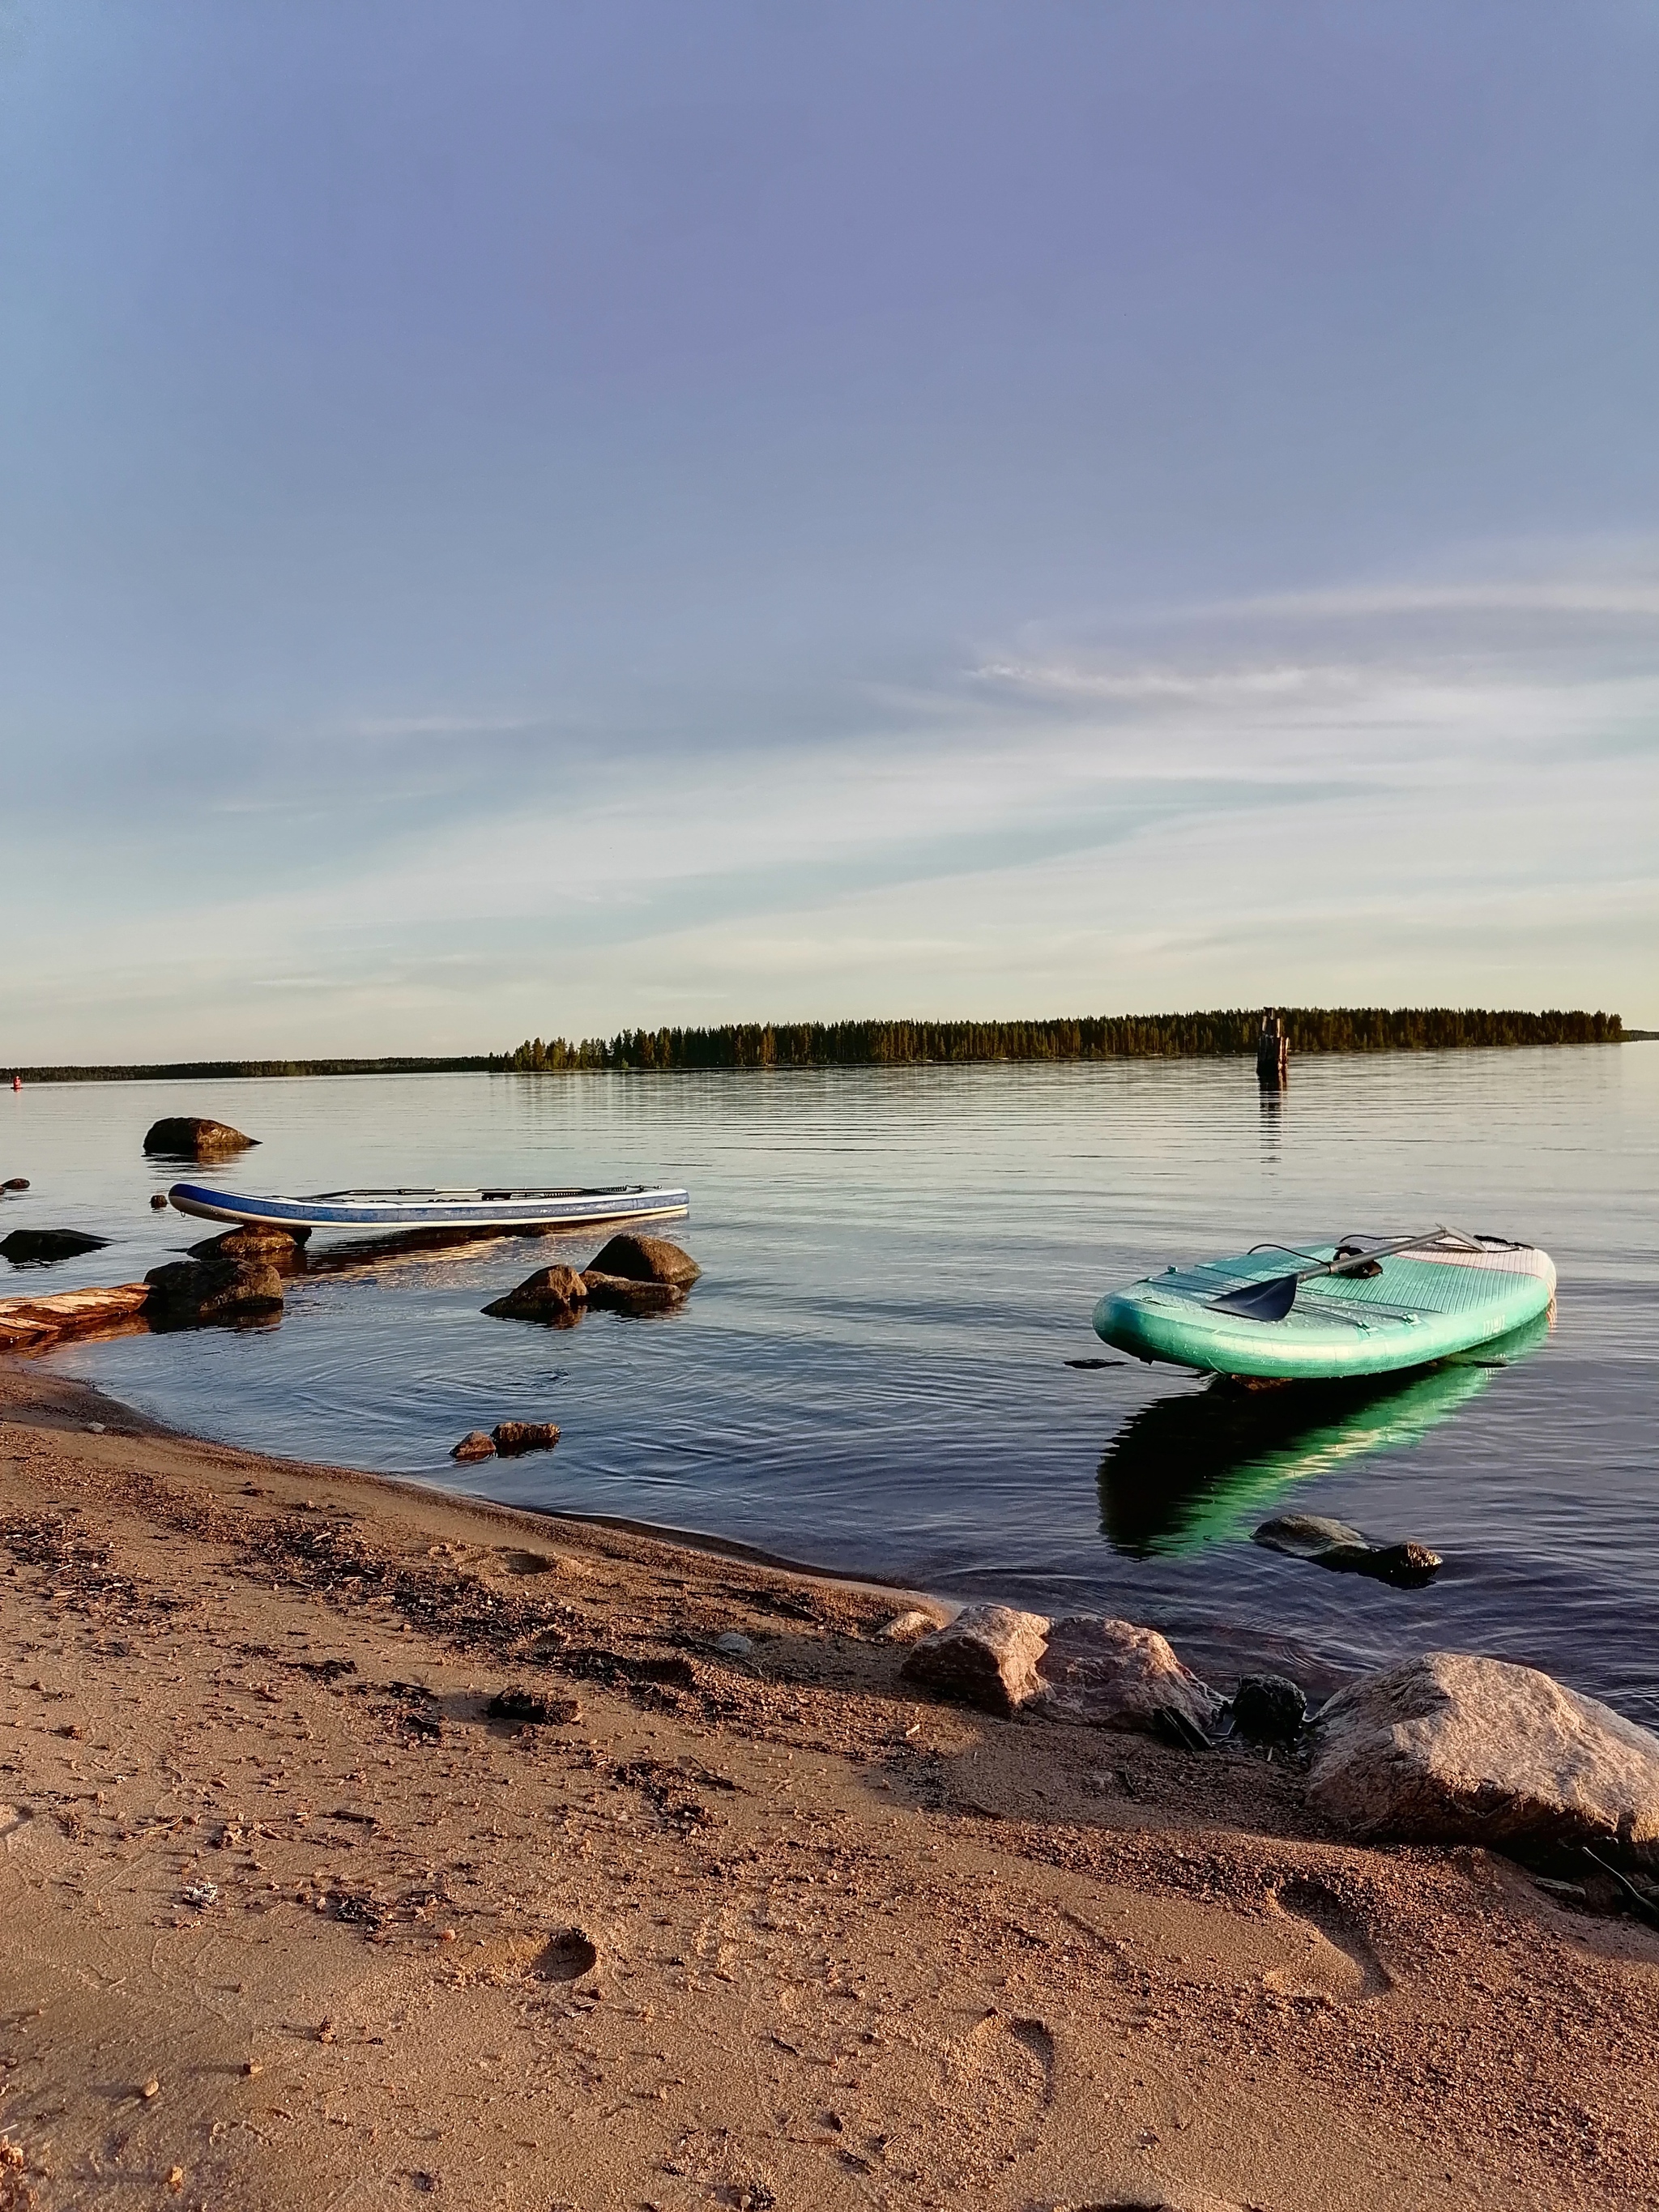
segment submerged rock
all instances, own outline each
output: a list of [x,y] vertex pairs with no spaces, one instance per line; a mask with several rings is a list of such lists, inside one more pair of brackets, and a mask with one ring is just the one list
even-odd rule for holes
[[561,1433],[557,1425],[550,1422],[542,1423],[508,1420],[497,1423],[489,1434],[495,1451],[504,1456],[517,1455],[532,1451],[552,1449],[556,1444]]
[[249,1148],[259,1142],[224,1123],[205,1116],[169,1116],[158,1120],[150,1127],[143,1143],[145,1153],[194,1160],[214,1158]]
[[104,1248],[110,1240],[88,1232],[65,1229],[16,1230],[0,1241],[0,1254],[15,1265],[48,1264]]
[[453,1460],[461,1462],[482,1461],[495,1455],[495,1445],[490,1435],[482,1431],[474,1431],[467,1434],[452,1448],[450,1455]]
[[580,1320],[588,1301],[588,1290],[582,1276],[568,1266],[556,1265],[540,1269],[511,1291],[483,1308],[485,1316],[535,1321],[558,1326],[569,1326]]
[[1598,1845],[1659,1867],[1659,1737],[1535,1669],[1466,1654],[1437,1651],[1364,1680],[1328,1701],[1314,1724],[1315,1753],[1308,1779],[1309,1797],[1320,1811],[1359,1839],[1481,1844],[1524,1856]]
[[1049,1626],[1048,1618],[997,1605],[967,1607],[949,1624],[917,1641],[899,1670],[904,1679],[1003,1717],[1010,1717],[1035,1695],[1040,1686],[1037,1667]]
[[1233,1733],[1249,1742],[1267,1746],[1292,1744],[1301,1733],[1307,1712],[1307,1698],[1298,1684],[1279,1674],[1265,1674],[1242,1678],[1231,1703]]
[[264,1261],[182,1260],[150,1270],[144,1279],[150,1290],[145,1313],[155,1327],[174,1328],[234,1322],[264,1313],[280,1311],[284,1303],[281,1279],[276,1268]]
[[1290,1556],[1304,1559],[1334,1571],[1358,1573],[1402,1588],[1420,1587],[1432,1578],[1444,1563],[1440,1554],[1416,1540],[1379,1544],[1348,1524],[1322,1516],[1286,1515],[1263,1522],[1253,1534],[1253,1541]]
[[1188,1743],[1195,1735],[1206,1742],[1222,1712],[1223,1699],[1181,1662],[1167,1640],[1158,1632],[1115,1618],[1070,1616],[1054,1625],[1036,1665],[1041,1685],[1031,1710],[1044,1718],[1122,1730],[1149,1732]]
[[1364,1547],[1369,1542],[1361,1531],[1334,1518],[1313,1515],[1289,1514],[1267,1520],[1253,1532],[1253,1542],[1293,1557],[1311,1559],[1334,1547],[1355,1545]]
[[1313,1555],[1313,1563],[1333,1571],[1358,1573],[1402,1588],[1420,1587],[1429,1582],[1444,1564],[1442,1556],[1430,1547],[1414,1540],[1383,1545],[1370,1543],[1334,1546]]
[[611,1237],[592,1261],[590,1272],[599,1275],[664,1285],[680,1290],[688,1289],[699,1279],[702,1270],[690,1255],[667,1239],[624,1231]]

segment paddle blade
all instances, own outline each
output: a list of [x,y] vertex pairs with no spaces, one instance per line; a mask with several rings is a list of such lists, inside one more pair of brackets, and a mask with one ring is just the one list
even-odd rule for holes
[[1282,1321],[1292,1309],[1300,1278],[1295,1272],[1283,1276],[1249,1285],[1224,1293],[1210,1301],[1211,1310],[1264,1322]]

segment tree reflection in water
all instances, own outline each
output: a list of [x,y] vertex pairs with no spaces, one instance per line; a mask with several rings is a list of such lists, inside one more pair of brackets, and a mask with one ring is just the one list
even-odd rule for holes
[[1533,1349],[1548,1334],[1548,1316],[1542,1316],[1510,1335],[1455,1360],[1401,1376],[1249,1389],[1218,1377],[1201,1389],[1162,1399],[1131,1415],[1101,1459],[1097,1477],[1103,1534],[1116,1551],[1135,1558],[1179,1556],[1241,1535],[1295,1482],[1329,1474],[1368,1454],[1411,1447],[1487,1387],[1495,1371]]

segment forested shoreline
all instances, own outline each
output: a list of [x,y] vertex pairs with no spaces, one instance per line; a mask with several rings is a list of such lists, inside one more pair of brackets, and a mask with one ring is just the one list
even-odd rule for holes
[[[1133,1017],[1084,1017],[1010,1022],[875,1020],[830,1024],[757,1024],[626,1030],[608,1040],[530,1039],[506,1057],[514,1072],[550,1073],[621,1068],[666,1071],[706,1068],[908,1065],[1008,1060],[1073,1060],[1228,1056],[1253,1054],[1261,1022],[1260,1008]],[[1475,1009],[1282,1009],[1293,1054],[1617,1043],[1625,1035],[1620,1015],[1578,1011],[1535,1012]]]
[[[463,1073],[505,1073],[944,1064],[1005,1060],[1052,1061],[1243,1055],[1254,1054],[1261,1010],[1254,1008],[1142,1016],[1060,1018],[1020,1021],[865,1020],[831,1024],[757,1024],[627,1030],[609,1039],[529,1039],[510,1053],[21,1066],[15,1071],[25,1083],[276,1078],[367,1074]],[[1644,1032],[1626,1031],[1620,1016],[1597,1012],[1462,1009],[1285,1008],[1292,1055],[1620,1043]]]

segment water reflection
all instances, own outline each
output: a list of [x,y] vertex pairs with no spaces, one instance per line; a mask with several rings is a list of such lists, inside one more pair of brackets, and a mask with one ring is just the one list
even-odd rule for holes
[[1409,1448],[1486,1389],[1496,1370],[1522,1356],[1548,1334],[1549,1316],[1542,1316],[1475,1354],[1408,1376],[1250,1390],[1222,1382],[1158,1401],[1133,1415],[1109,1447],[1097,1470],[1103,1531],[1116,1551],[1135,1558],[1176,1556],[1242,1534],[1295,1482],[1329,1474],[1371,1453]]
[[1262,1090],[1260,1094],[1260,1117],[1261,1161],[1264,1167],[1275,1168],[1279,1166],[1283,1141],[1286,1109],[1286,1093],[1282,1090]]

